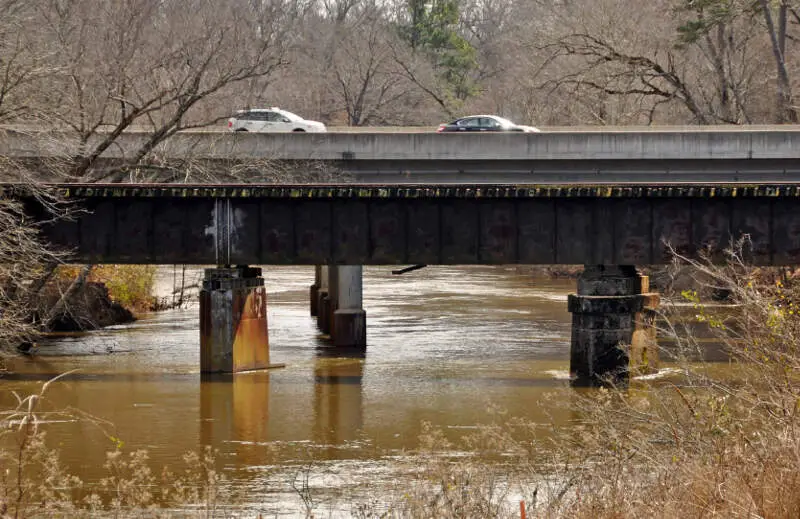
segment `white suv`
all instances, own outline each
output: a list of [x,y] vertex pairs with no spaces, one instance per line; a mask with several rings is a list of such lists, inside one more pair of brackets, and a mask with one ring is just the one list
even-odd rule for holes
[[228,121],[228,127],[231,131],[266,132],[327,132],[324,123],[304,119],[295,114],[275,107],[267,109],[260,109],[238,110]]

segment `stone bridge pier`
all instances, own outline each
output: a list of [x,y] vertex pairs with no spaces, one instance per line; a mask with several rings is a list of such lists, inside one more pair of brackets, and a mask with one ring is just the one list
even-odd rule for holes
[[[206,268],[200,295],[200,360],[202,373],[231,373],[268,368],[270,367],[266,293],[261,268],[245,266]],[[366,315],[362,302],[362,265],[323,265],[315,267],[315,282],[310,288],[311,313],[316,314],[319,328],[327,334],[335,347],[350,348],[366,348]]]
[[329,279],[334,299],[333,314],[330,336],[335,347],[357,348],[366,347],[366,313],[363,309],[363,267],[359,265],[340,265],[342,266],[331,267]]
[[586,386],[626,384],[630,376],[653,371],[657,366],[658,358],[654,322],[655,312],[659,302],[658,294],[650,292],[648,276],[641,275],[633,265],[587,265],[577,281],[577,293],[568,296],[568,308],[572,315],[572,326],[570,360],[570,372],[573,386]]

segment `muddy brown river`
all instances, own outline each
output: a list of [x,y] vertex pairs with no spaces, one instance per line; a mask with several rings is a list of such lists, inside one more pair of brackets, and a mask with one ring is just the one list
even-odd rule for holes
[[[343,489],[366,488],[397,477],[393,462],[417,447],[422,422],[429,422],[456,436],[492,419],[492,408],[539,423],[568,422],[572,417],[542,403],[570,390],[567,383],[570,316],[566,309],[566,295],[574,289],[574,280],[537,280],[515,267],[450,267],[438,266],[395,277],[388,266],[364,268],[364,301],[368,322],[368,347],[365,356],[338,356],[320,336],[308,307],[308,289],[313,280],[313,267],[265,267],[272,363],[285,363],[285,368],[226,377],[202,378],[199,373],[198,307],[195,302],[186,308],[149,315],[132,324],[74,336],[52,338],[43,343],[36,357],[16,360],[11,367],[17,374],[0,380],[3,406],[11,405],[10,389],[23,393],[37,392],[46,379],[73,369],[77,372],[54,384],[49,395],[53,406],[70,406],[109,422],[105,429],[84,420],[50,424],[48,438],[71,471],[90,483],[104,476],[105,453],[116,446],[109,436],[122,440],[125,449],[147,449],[154,467],[176,466],[185,452],[209,446],[219,451],[218,462],[228,480],[244,495],[249,507],[269,515],[294,516],[300,508],[298,495],[291,482],[302,470],[310,474],[310,483],[320,496],[342,494]],[[159,291],[172,289],[172,268],[161,268]],[[320,505],[327,515],[344,507],[332,498]]]

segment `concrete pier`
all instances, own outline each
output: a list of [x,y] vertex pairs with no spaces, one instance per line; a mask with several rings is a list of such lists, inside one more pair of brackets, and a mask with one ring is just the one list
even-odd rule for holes
[[318,316],[319,297],[319,292],[321,284],[321,272],[323,267],[320,265],[316,265],[314,270],[315,274],[314,283],[310,286],[309,295],[310,314],[313,318]]
[[335,265],[330,265],[328,268],[328,305],[327,309],[329,322],[329,326],[327,332],[330,337],[331,341],[333,341],[335,334],[335,321],[334,316],[337,309],[338,311],[340,285],[339,280],[340,267]]
[[233,267],[205,269],[205,275],[200,293],[200,357],[202,373],[230,373],[265,368],[269,367],[269,350],[266,293],[260,268],[239,266]]
[[638,273],[635,266],[587,265],[578,279],[577,293],[568,296],[568,308],[573,317],[570,358],[570,369],[573,385],[582,386],[625,384],[632,375],[655,370],[658,359],[654,323],[655,311],[659,302],[658,294],[649,292],[649,278]]
[[317,326],[322,333],[328,334],[330,331],[330,327],[332,316],[330,293],[330,266],[319,266],[320,276],[319,287],[317,295]]
[[359,348],[366,347],[366,313],[363,309],[363,297],[362,293],[363,285],[362,274],[363,268],[360,264],[343,266],[331,267],[331,275],[335,270],[335,275],[331,276],[332,293],[335,297],[331,330],[331,336],[334,347],[352,347]]

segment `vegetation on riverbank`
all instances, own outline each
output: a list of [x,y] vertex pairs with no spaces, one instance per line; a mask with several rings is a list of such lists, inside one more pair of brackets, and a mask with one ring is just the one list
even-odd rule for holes
[[[50,311],[40,313],[38,320],[34,316],[41,303],[40,296],[45,286],[51,281],[55,270],[62,260],[62,255],[51,250],[39,238],[37,229],[28,223],[30,219],[26,215],[20,202],[10,199],[0,198],[0,352],[15,351],[22,344],[32,344],[42,327],[41,323],[51,318]],[[62,212],[58,208],[59,201],[49,196],[42,190],[37,193],[45,206],[52,208],[54,212]],[[0,160],[0,173],[13,166]]]
[[[353,499],[349,512],[356,517],[519,517],[521,501],[529,517],[796,517],[800,511],[800,415],[800,286],[792,280],[762,279],[735,254],[728,265],[719,268],[689,261],[695,274],[712,288],[727,291],[737,311],[717,314],[719,307],[704,304],[691,289],[684,292],[683,316],[688,306],[725,346],[731,358],[724,377],[718,376],[713,363],[701,363],[702,349],[689,322],[670,318],[670,308],[664,309],[674,347],[661,354],[673,367],[666,377],[633,381],[629,387],[574,391],[570,402],[548,399],[531,405],[568,408],[574,418],[569,426],[527,422],[495,410],[495,420],[460,438],[427,425],[416,452],[398,462],[403,475],[392,488],[375,488],[370,500]],[[129,452],[121,442],[108,458],[109,478],[86,488],[58,466],[56,453],[47,450],[41,436],[47,421],[64,415],[46,414],[46,398],[37,394],[1,416],[5,446],[1,463],[9,469],[0,480],[0,499],[8,516],[85,516],[102,511],[113,516],[228,516],[236,511],[239,498],[230,492],[208,452],[193,454],[183,476],[163,479],[148,464],[145,452]],[[296,515],[321,517],[329,514],[308,483],[313,461],[292,485],[299,495]]]
[[[37,307],[33,309],[35,321],[39,315],[52,314],[42,331],[78,331],[96,329],[111,325],[127,323],[135,320],[137,314],[153,311],[160,308],[163,304],[153,294],[153,289],[156,267],[152,265],[86,265],[81,267],[77,266],[58,266],[51,280],[42,288]],[[76,289],[71,290],[76,284],[80,285]]]
[[[146,312],[151,310],[156,302],[153,291],[156,269],[156,265],[96,265],[86,280],[90,282],[101,283],[107,287],[109,296],[113,301],[134,312]],[[74,279],[78,272],[78,267],[64,267],[59,270],[60,277],[67,280]]]
[[[96,265],[64,266],[65,252],[54,250],[40,239],[37,227],[25,213],[21,204],[13,199],[0,199],[0,310],[0,354],[30,349],[41,334],[50,331],[73,331],[90,329],[132,321],[134,314],[155,309],[164,303],[153,298],[152,292],[156,267],[147,265]],[[42,209],[53,220],[79,217],[80,209],[57,198],[43,186],[29,180],[23,168],[10,162],[0,161],[0,173],[13,170],[18,179],[41,201]]]
[[[792,280],[759,281],[759,270],[746,265],[739,254],[732,254],[729,264],[721,268],[686,261],[706,288],[727,291],[736,311],[721,314],[718,307],[703,305],[694,289],[685,291],[684,299],[695,311],[695,321],[706,323],[730,355],[731,368],[723,379],[713,365],[696,361],[704,355],[689,322],[673,320],[668,332],[678,345],[673,351],[662,353],[675,365],[677,373],[663,380],[636,380],[628,387],[575,393],[573,401],[566,404],[574,412],[575,425],[541,441],[542,424],[502,420],[467,437],[456,446],[436,441],[427,459],[446,448],[499,456],[503,461],[476,469],[473,461],[430,462],[419,479],[413,503],[426,503],[436,508],[420,507],[411,516],[447,514],[447,510],[459,510],[458,517],[480,516],[503,504],[497,496],[519,495],[534,517],[797,517],[800,512],[800,433],[800,286]],[[512,517],[519,513],[506,505],[504,515]],[[562,405],[545,401],[541,405]]]

